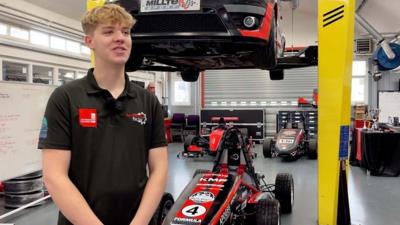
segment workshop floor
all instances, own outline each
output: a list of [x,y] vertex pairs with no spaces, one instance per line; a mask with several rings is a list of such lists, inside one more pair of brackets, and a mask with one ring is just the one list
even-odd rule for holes
[[[357,167],[351,167],[349,179],[349,194],[352,225],[378,225],[382,224],[391,225],[395,225],[400,224],[400,177],[381,177],[367,176],[365,171]],[[259,156],[254,160],[256,171],[265,175],[267,179],[267,183],[273,183],[277,173],[282,172],[288,172],[293,174],[295,186],[295,199],[294,208],[292,214],[282,216],[282,225],[317,225],[317,161],[308,159],[304,157],[294,162],[285,162],[278,158],[270,159],[264,159],[261,152],[262,150],[262,145],[256,145],[255,151]],[[191,178],[195,170],[201,168],[207,169],[212,167],[212,158],[182,160],[176,157],[177,153],[183,148],[182,143],[174,143],[169,145],[169,180],[167,190],[176,198]],[[57,217],[57,210],[54,204],[50,200],[46,204],[23,211],[0,222],[1,223],[9,223],[17,225],[55,225]],[[6,213],[2,206],[4,198],[0,196],[0,215]]]

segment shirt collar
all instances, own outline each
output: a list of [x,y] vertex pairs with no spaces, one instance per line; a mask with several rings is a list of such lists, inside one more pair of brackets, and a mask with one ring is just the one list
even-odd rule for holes
[[[100,87],[95,79],[94,74],[93,75],[94,68],[92,68],[88,70],[86,78],[86,90],[88,94],[96,94],[102,92],[107,91],[107,90]],[[125,72],[125,86],[123,91],[120,96],[122,97],[127,96],[134,98],[136,97],[136,93],[134,85],[131,85],[131,83],[127,74]]]

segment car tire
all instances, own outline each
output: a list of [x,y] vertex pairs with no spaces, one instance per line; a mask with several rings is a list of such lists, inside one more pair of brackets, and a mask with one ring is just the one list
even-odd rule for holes
[[198,138],[197,136],[193,135],[189,135],[185,137],[184,144],[184,151],[187,152],[188,147],[193,144],[195,144]]
[[317,159],[318,157],[318,150],[317,139],[313,138],[308,141],[308,150],[307,148],[308,158],[311,159]]
[[155,212],[149,224],[150,225],[161,225],[163,221],[172,207],[174,203],[174,201],[173,196],[169,193],[164,193],[164,194],[160,202],[158,207]]
[[196,82],[198,80],[199,74],[200,73],[199,70],[191,68],[187,68],[189,69],[186,69],[182,71],[181,72],[181,76],[183,81],[190,82]]
[[195,171],[193,175],[193,178],[197,176],[199,174],[203,174],[212,172],[210,170],[202,169],[199,169],[195,170]]
[[140,51],[141,50],[137,50],[133,48],[132,49],[131,54],[127,62],[126,61],[125,68],[126,72],[133,72],[139,70],[143,63],[144,57]]
[[263,145],[263,154],[264,158],[271,158],[272,156],[272,139],[270,138],[266,138],[265,140],[264,138]]
[[279,210],[280,212],[280,206],[279,202],[275,199],[262,199],[257,202],[256,218],[256,225],[279,225],[280,223],[280,215]]
[[276,175],[275,184],[275,197],[280,203],[280,204],[281,213],[287,214],[292,212],[292,208],[294,203],[294,183],[292,175],[288,173],[280,173]]

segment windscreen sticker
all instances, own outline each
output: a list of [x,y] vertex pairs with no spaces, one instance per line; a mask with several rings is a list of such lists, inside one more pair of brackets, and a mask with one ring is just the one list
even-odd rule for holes
[[202,191],[192,194],[189,198],[189,199],[196,203],[201,203],[214,201],[215,200],[215,196],[212,192],[206,191]]

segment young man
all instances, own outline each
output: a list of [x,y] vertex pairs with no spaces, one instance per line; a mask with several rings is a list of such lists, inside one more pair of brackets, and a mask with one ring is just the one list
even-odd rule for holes
[[[39,141],[39,148],[43,150],[43,173],[46,186],[55,203],[60,210],[58,224],[93,225],[148,225],[164,192],[167,175],[167,151],[163,125],[163,119],[161,107],[156,97],[145,90],[131,84],[123,68],[129,57],[132,45],[130,31],[136,21],[122,7],[112,4],[103,6],[95,8],[85,14],[82,20],[82,24],[85,35],[85,43],[93,50],[95,59],[94,69],[90,69],[86,77],[69,83],[56,89],[48,101]],[[146,172],[147,165],[149,170],[149,178]]]

